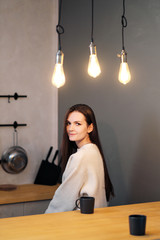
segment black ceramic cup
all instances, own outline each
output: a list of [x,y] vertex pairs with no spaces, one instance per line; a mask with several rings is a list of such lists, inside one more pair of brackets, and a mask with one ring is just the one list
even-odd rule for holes
[[84,196],[76,200],[76,204],[75,202],[77,208],[79,208],[82,214],[90,214],[94,213],[94,207],[95,199],[94,197]]
[[130,215],[129,218],[129,224],[130,234],[133,235],[145,235],[146,220],[146,216],[144,215],[140,215],[136,214],[134,215]]

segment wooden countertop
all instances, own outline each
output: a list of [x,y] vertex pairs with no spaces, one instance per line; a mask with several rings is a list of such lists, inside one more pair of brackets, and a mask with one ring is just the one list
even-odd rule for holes
[[[70,240],[129,240],[147,239],[151,240],[156,239],[156,240],[160,239],[160,202],[152,202],[150,203],[137,204],[120,206],[95,209],[94,214],[82,214],[78,211],[67,212],[47,214],[10,218],[0,219],[0,239],[11,240]],[[146,235],[144,236],[133,236],[129,234],[129,229],[128,216],[131,214],[138,214],[147,214]]]
[[16,190],[10,191],[0,191],[0,204],[7,204],[24,202],[35,201],[44,200],[48,200],[52,199],[53,195],[57,188],[58,188],[59,184],[52,186],[43,185],[33,184],[25,184],[23,185],[18,185]]

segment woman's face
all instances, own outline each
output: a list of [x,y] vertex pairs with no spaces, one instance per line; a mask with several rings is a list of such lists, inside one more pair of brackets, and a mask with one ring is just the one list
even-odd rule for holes
[[89,137],[89,133],[93,130],[93,124],[88,125],[86,121],[85,116],[81,113],[77,111],[73,111],[75,112],[70,113],[67,120],[66,130],[70,141],[75,141],[78,148],[79,148],[86,144],[91,142]]

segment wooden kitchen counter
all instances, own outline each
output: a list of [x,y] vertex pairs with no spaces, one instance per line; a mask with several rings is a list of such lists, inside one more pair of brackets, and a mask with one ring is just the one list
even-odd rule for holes
[[[46,214],[30,216],[1,219],[0,220],[0,239],[11,240],[79,240],[125,240],[152,239],[160,240],[160,202],[150,202],[152,203],[147,203],[127,205],[122,206],[110,207],[95,209],[94,214],[82,214],[78,211],[67,212]],[[133,236],[129,234],[129,229],[128,216],[131,214],[143,214],[147,215],[146,232],[146,236]]]
[[53,195],[57,188],[58,188],[59,184],[52,186],[43,185],[33,184],[25,184],[23,185],[17,185],[17,189],[10,191],[0,191],[0,204],[6,204],[17,203],[34,201],[47,200],[48,200],[52,199]]

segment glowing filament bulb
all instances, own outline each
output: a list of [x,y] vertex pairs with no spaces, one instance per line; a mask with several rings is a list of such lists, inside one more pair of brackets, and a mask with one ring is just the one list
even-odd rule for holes
[[56,57],[56,63],[55,65],[53,74],[52,79],[52,84],[56,86],[58,88],[64,85],[65,83],[65,78],[63,66],[63,61],[64,55],[62,51],[58,50]]
[[92,41],[89,47],[90,49],[90,53],[88,67],[88,74],[92,77],[96,78],[101,72],[100,66],[98,60],[96,51],[96,47],[93,43]]
[[118,79],[121,83],[126,84],[129,82],[130,82],[131,78],[131,76],[129,68],[127,61],[127,54],[123,49],[120,56],[121,60],[119,71]]

